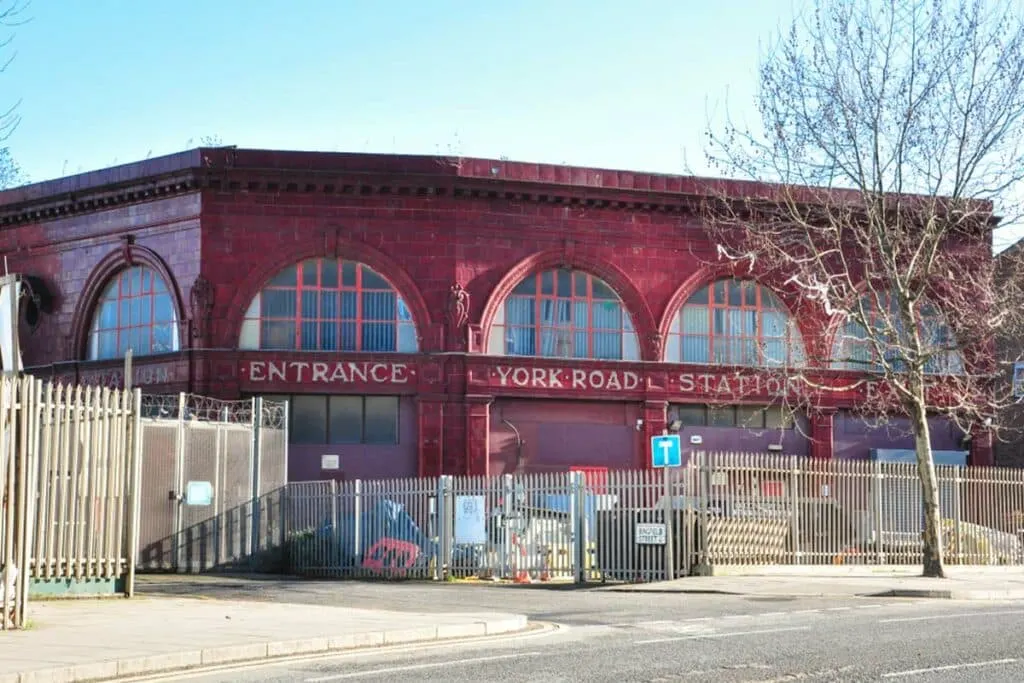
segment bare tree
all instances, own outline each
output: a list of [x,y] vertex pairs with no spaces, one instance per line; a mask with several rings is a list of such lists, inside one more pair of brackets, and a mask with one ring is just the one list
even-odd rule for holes
[[[0,27],[7,30],[7,34],[0,39],[0,51],[9,49],[14,37],[13,29],[29,21],[25,15],[29,2],[21,0],[3,0],[0,4]],[[26,179],[19,165],[14,160],[7,146],[2,146],[0,150],[0,190],[24,183]],[[20,122],[20,116],[16,113],[20,102],[16,102],[7,109],[0,112],[0,143],[6,143]],[[16,52],[11,51],[6,60],[0,62],[0,72],[6,71],[16,56]]]
[[991,237],[1000,217],[1017,216],[1014,199],[1024,187],[1024,34],[1019,0],[815,0],[813,10],[780,35],[761,63],[757,103],[761,125],[748,129],[731,121],[709,131],[709,162],[724,175],[776,183],[772,185],[717,182],[703,212],[718,245],[718,256],[783,284],[830,323],[835,342],[821,345],[799,377],[814,392],[855,389],[867,383],[884,388],[864,396],[863,411],[877,415],[899,413],[907,417],[913,433],[925,509],[923,572],[927,576],[944,576],[942,527],[928,417],[936,414],[955,419],[966,431],[989,426],[1013,395],[1000,380],[1000,364],[1014,360],[999,354],[998,335],[1024,333],[1024,303],[1018,278],[996,279]]

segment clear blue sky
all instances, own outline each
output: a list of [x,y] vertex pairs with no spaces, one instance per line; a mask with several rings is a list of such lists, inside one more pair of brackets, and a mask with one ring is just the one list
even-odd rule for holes
[[507,0],[503,1],[395,0],[381,2],[346,0],[177,0],[33,0],[25,15],[31,18],[14,36],[15,60],[0,77],[0,106],[20,100],[21,124],[7,144],[31,180],[36,181],[198,146],[203,136],[218,136],[226,144],[255,147],[396,153],[445,153],[677,173],[706,171],[702,139],[709,115],[720,120],[723,104],[750,118],[759,49],[804,5],[803,0]]

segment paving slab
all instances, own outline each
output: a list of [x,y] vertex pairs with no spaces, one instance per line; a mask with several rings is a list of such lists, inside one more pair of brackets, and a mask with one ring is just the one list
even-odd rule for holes
[[322,606],[180,598],[136,598],[130,599],[36,601],[29,604],[28,627],[23,631],[0,632],[0,683],[69,683],[73,681],[107,680],[125,676],[168,672],[188,668],[288,656],[501,634],[524,630],[528,626],[526,616],[500,613],[418,613]]
[[917,575],[909,574],[910,570],[885,572],[869,568],[832,573],[827,570],[817,574],[807,569],[795,569],[788,572],[777,567],[758,575],[753,569],[743,574],[684,578],[671,581],[611,586],[601,589],[616,592],[710,593],[773,597],[888,597],[933,598],[961,600],[1024,600],[1024,568],[1015,568],[1011,571],[950,569],[944,579],[920,577],[920,569],[913,570]]

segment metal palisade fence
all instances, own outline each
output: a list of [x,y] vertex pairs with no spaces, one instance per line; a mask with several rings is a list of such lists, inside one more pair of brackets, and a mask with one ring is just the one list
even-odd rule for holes
[[[915,464],[868,461],[823,461],[773,454],[695,453],[684,467],[647,471],[600,471],[376,481],[323,481],[288,484],[284,508],[290,572],[321,576],[443,579],[475,577],[520,581],[652,581],[705,573],[735,565],[849,564],[910,565],[921,563],[922,498]],[[949,564],[1024,565],[1024,471],[990,468],[940,467],[939,476],[946,560]]]
[[1,604],[0,625],[3,629],[23,627],[30,581],[106,580],[123,583],[123,591],[131,595],[134,578],[134,546],[138,524],[138,485],[139,469],[138,414],[139,393],[98,388],[70,387],[44,383],[31,377],[0,379],[0,546]]

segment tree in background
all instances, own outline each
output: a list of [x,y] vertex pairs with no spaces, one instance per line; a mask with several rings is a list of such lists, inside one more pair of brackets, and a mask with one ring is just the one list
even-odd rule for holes
[[[1010,266],[1017,273],[997,282],[992,256],[992,231],[1001,219],[1018,217],[1016,201],[1024,187],[1024,32],[1019,0],[815,0],[812,11],[779,36],[760,65],[757,104],[761,124],[752,130],[733,123],[709,131],[709,162],[724,175],[779,183],[740,192],[724,180],[703,211],[717,241],[719,257],[783,283],[832,321],[835,340],[818,364],[847,373],[846,390],[859,386],[868,376],[885,388],[865,398],[864,412],[876,415],[898,413],[907,417],[913,434],[924,503],[923,575],[944,576],[942,527],[928,417],[937,414],[954,419],[967,430],[990,425],[1013,397],[998,380],[1002,364],[1016,359],[999,356],[998,336],[1024,334],[1023,268]],[[806,375],[802,380],[817,392],[831,389]]]
[[[4,0],[0,5],[0,27],[8,29],[8,33],[0,42],[0,51],[9,51],[14,37],[14,29],[29,21],[25,14],[29,2],[20,0]],[[20,167],[13,158],[8,147],[4,146],[0,148],[0,190],[21,184],[27,181]],[[0,113],[0,144],[6,143],[20,122],[20,117],[17,113],[18,101]],[[10,51],[9,57],[0,64],[0,73],[6,69],[16,57],[16,52]]]

